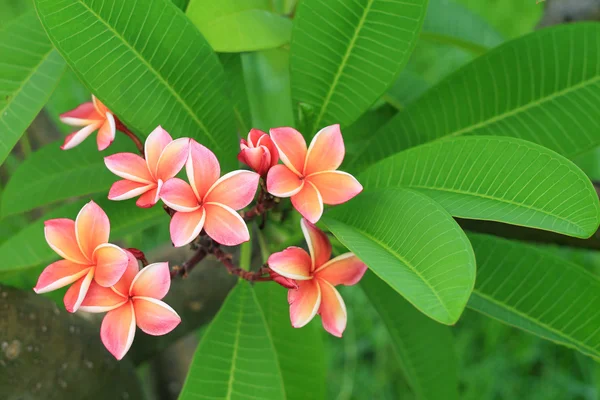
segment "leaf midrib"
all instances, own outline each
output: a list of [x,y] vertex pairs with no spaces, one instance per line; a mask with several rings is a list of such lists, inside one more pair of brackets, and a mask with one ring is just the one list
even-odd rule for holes
[[241,307],[245,302],[247,288],[240,297],[239,307],[238,312],[238,320],[236,325],[235,336],[233,347],[232,361],[230,370],[230,374],[228,382],[228,388],[226,398],[231,399],[233,388],[235,369],[239,343],[241,326],[243,318]]

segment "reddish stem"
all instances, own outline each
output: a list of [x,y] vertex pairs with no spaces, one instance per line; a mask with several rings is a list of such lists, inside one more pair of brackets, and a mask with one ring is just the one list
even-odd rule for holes
[[202,246],[190,259],[185,262],[180,266],[174,266],[171,272],[171,278],[178,276],[187,277],[190,271],[207,256],[208,252]]
[[126,135],[133,141],[142,157],[144,157],[145,156],[144,151],[144,146],[140,139],[125,125],[124,124],[119,118],[115,117],[115,121],[116,129],[122,132]]

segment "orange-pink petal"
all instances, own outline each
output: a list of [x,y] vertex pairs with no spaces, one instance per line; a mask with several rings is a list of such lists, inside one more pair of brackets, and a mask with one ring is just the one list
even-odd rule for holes
[[96,266],[94,280],[101,286],[107,287],[115,285],[123,275],[129,262],[127,254],[123,249],[113,244],[105,243],[96,248],[93,254],[94,261]]
[[248,147],[241,150],[238,154],[238,160],[243,163],[249,166],[253,170],[262,175],[267,172],[271,164],[271,158],[270,154],[268,150],[265,146],[261,146],[254,148],[250,148]]
[[60,148],[63,150],[68,150],[73,148],[83,142],[86,138],[103,125],[103,120],[98,122],[94,122],[86,126],[79,130],[68,135],[65,139],[64,143]]
[[128,179],[124,179],[115,182],[111,187],[108,195],[108,199],[116,201],[125,200],[141,195],[150,190],[156,187],[156,183],[142,183],[126,180]]
[[288,301],[290,305],[290,317],[293,328],[301,328],[310,322],[318,312],[321,301],[321,293],[320,288],[316,280],[312,279],[311,280],[297,281],[298,285],[298,289],[290,289],[288,292]]
[[312,183],[306,180],[305,183],[301,191],[291,197],[291,201],[295,209],[305,218],[310,222],[314,224],[321,218],[323,211],[323,202],[320,193]]
[[237,170],[226,174],[214,183],[205,196],[203,201],[223,204],[235,210],[238,210],[245,207],[252,202],[257,190],[260,177],[257,173],[245,170]]
[[284,277],[296,280],[306,280],[311,279],[311,259],[308,253],[300,247],[289,247],[288,248],[280,252],[271,255],[268,260],[268,264],[271,269],[280,275]]
[[89,201],[79,212],[75,221],[76,238],[81,251],[88,260],[93,261],[92,255],[95,249],[100,245],[108,242],[110,230],[110,224],[107,214],[93,201]]
[[204,146],[194,140],[190,140],[189,149],[189,155],[186,164],[186,172],[192,188],[198,199],[203,199],[206,193],[209,189],[220,177],[220,165],[214,153]]
[[259,139],[264,136],[269,136],[264,131],[254,128],[253,128],[249,131],[248,138],[247,136],[250,147],[257,147]]
[[351,199],[360,193],[363,189],[362,185],[351,175],[345,172],[339,171],[326,171],[324,172],[316,173],[309,176],[306,179],[315,185],[321,195],[324,204],[334,205],[341,204]]
[[64,304],[67,311],[73,313],[77,311],[85,298],[88,291],[90,285],[94,277],[94,268],[89,268],[87,274],[82,277],[69,287],[63,299]]
[[336,257],[323,265],[314,272],[315,277],[327,281],[333,285],[343,285],[350,286],[358,283],[363,276],[367,269],[367,266],[357,257],[352,253],[346,253]]
[[345,329],[347,321],[347,313],[345,304],[341,296],[334,286],[322,279],[317,279],[321,292],[321,302],[318,313],[320,314],[323,326],[326,331],[335,336],[340,337]]
[[86,126],[95,123],[95,122],[104,120],[105,116],[98,113],[94,106],[92,102],[87,102],[80,105],[76,108],[60,115],[60,120],[64,123],[73,126]]
[[96,96],[92,95],[92,101],[98,113],[103,116],[108,112],[109,113],[111,113],[109,109],[99,100]]
[[298,175],[284,165],[274,165],[269,171],[267,177],[267,188],[268,192],[277,197],[289,197],[298,193],[302,188],[304,184],[304,181],[300,179]]
[[200,207],[195,194],[191,186],[186,182],[178,178],[172,178],[165,182],[162,187],[160,193],[160,197],[167,206],[177,211],[187,212],[191,212],[196,210]]
[[130,296],[129,295],[131,284],[137,275],[139,271],[139,265],[138,261],[131,252],[125,250],[128,258],[128,264],[126,269],[123,275],[115,285],[110,288],[120,295],[126,297]]
[[156,169],[156,178],[165,181],[172,178],[179,173],[187,161],[189,153],[189,148],[190,138],[181,138],[173,141],[166,146],[159,159]]
[[339,125],[337,124],[322,129],[315,135],[308,149],[306,159],[306,163],[304,167],[304,175],[309,175],[317,172],[333,170],[337,169],[342,163],[345,153],[344,145]]
[[136,276],[132,282],[129,292],[130,296],[136,296],[149,297],[161,300],[169,291],[171,281],[169,267],[167,262],[160,262],[151,264],[143,268]]
[[75,263],[90,265],[91,261],[81,251],[77,241],[75,230],[75,221],[68,219],[54,219],[46,221],[44,230],[46,241],[53,250],[62,257]]
[[61,260],[51,264],[44,269],[40,275],[34,290],[38,294],[49,292],[61,288],[78,280],[88,273],[91,267],[88,265],[83,265],[74,263],[68,260]]
[[324,232],[319,229],[313,224],[302,218],[301,223],[301,228],[308,246],[311,259],[311,272],[328,262],[331,256],[332,247],[328,238]]
[[148,170],[145,160],[141,157],[132,153],[118,153],[104,158],[105,165],[111,172],[120,177],[131,181],[143,183],[153,183],[155,181]]
[[117,360],[121,360],[131,347],[135,335],[136,325],[136,320],[132,301],[129,301],[122,306],[108,312],[104,318],[101,327],[101,340],[107,349]]
[[149,297],[135,296],[133,301],[137,325],[142,331],[148,334],[156,336],[167,334],[173,330],[181,321],[179,315],[170,306],[163,302],[154,298]]
[[163,151],[169,143],[171,143],[173,140],[169,133],[160,126],[159,126],[153,130],[147,138],[144,145],[144,155],[146,160],[147,168],[156,179],[157,175],[156,173],[159,159]]
[[96,282],[92,281],[85,297],[78,310],[93,313],[100,313],[107,312],[121,306],[128,301],[128,297],[125,297],[119,294],[110,288],[100,286]]
[[279,153],[274,143],[269,135],[265,134],[258,141],[255,147],[263,147],[267,148],[270,155],[270,167],[271,167],[277,164],[279,160]]
[[104,150],[114,141],[116,132],[116,127],[114,118],[112,114],[107,112],[105,122],[101,126],[98,132],[97,138],[97,142],[98,150],[100,151]]
[[136,202],[136,205],[141,208],[151,208],[157,203],[160,198],[159,194],[163,183],[160,179],[155,186],[140,196]]
[[221,203],[207,203],[203,206],[206,211],[206,219],[204,228],[209,237],[223,245],[230,246],[238,245],[249,240],[249,232],[246,224],[239,214],[231,208]]
[[270,129],[270,136],[277,148],[279,153],[279,156],[285,165],[300,176],[304,170],[305,159],[307,152],[307,148],[306,143],[301,133],[294,129],[289,127],[283,127],[279,128]]
[[204,226],[206,217],[205,209],[203,207],[191,212],[176,212],[173,216],[170,223],[170,233],[172,242],[175,247],[180,247],[188,244],[198,237]]

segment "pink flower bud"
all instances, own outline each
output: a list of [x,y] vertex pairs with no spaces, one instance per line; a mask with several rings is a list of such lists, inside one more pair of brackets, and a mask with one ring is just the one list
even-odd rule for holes
[[247,165],[262,176],[266,175],[266,174],[271,167],[277,164],[279,159],[278,150],[268,134],[257,129],[251,129],[248,135],[248,140],[242,139],[240,143],[240,147],[241,151],[238,155],[238,160]]
[[293,279],[287,278],[281,275],[270,269],[269,270],[269,274],[272,280],[285,288],[290,289],[298,289],[298,285],[297,284]]

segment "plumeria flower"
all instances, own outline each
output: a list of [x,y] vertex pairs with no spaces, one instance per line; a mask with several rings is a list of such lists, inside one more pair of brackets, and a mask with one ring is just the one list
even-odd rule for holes
[[344,145],[339,125],[333,125],[324,128],[317,133],[308,148],[302,135],[294,129],[287,127],[271,129],[270,135],[278,150],[280,157],[284,164],[275,166],[269,170],[267,178],[267,190],[273,195],[279,197],[291,197],[292,204],[310,223],[316,223],[323,214],[323,204],[334,205],[346,202],[362,191],[362,186],[351,174],[335,170],[342,164],[345,153]]
[[109,288],[103,287],[93,282],[80,308],[81,311],[94,312],[107,312],[101,326],[101,339],[104,345],[116,359],[121,360],[131,347],[135,335],[136,325],[145,333],[156,336],[167,334],[173,330],[181,321],[179,315],[168,305],[161,300],[165,297],[169,290],[171,281],[168,263],[164,262],[151,264],[141,270],[135,257],[128,252],[128,263],[127,268],[121,279],[113,286]]
[[182,138],[174,140],[160,125],[146,139],[144,151],[145,159],[133,153],[118,153],[104,158],[108,169],[116,175],[124,179],[114,183],[109,192],[108,199],[113,200],[124,200],[140,196],[136,203],[140,207],[146,208],[154,206],[158,200],[160,191],[163,183],[172,178],[182,169],[186,162],[189,150],[189,138]]
[[317,313],[321,316],[323,327],[330,333],[335,336],[341,337],[346,326],[347,316],[345,304],[335,286],[340,285],[350,286],[359,282],[366,270],[367,266],[352,253],[343,254],[330,260],[331,252],[331,245],[326,235],[314,225],[302,218],[301,226],[308,245],[309,253],[298,247],[289,247],[284,251],[271,255],[268,260],[269,267],[281,276],[295,281],[298,287],[288,291],[288,301],[290,305],[291,324],[296,328],[304,327]]
[[109,219],[103,210],[91,200],[80,211],[75,221],[68,219],[53,219],[45,222],[45,237],[50,247],[64,259],[51,264],[42,272],[34,289],[35,293],[44,293],[55,290],[73,283],[66,293],[64,299],[64,303],[68,312],[75,312],[79,308],[90,286],[94,282],[100,286],[107,287],[114,285],[121,277],[127,268],[128,258],[127,253],[116,245],[108,243],[110,228]]
[[89,135],[98,130],[97,140],[98,150],[102,151],[108,147],[114,140],[116,131],[115,119],[112,112],[102,103],[96,97],[92,95],[92,102],[88,102],[84,103],[72,110],[60,115],[61,122],[69,125],[83,128],[67,136],[61,149],[66,150],[70,149],[78,145],[86,139]]
[[247,165],[263,177],[267,173],[269,169],[277,164],[279,160],[279,157],[277,149],[269,135],[262,131],[257,129],[251,129],[246,140],[241,138],[240,147],[241,150],[238,155],[238,160]]
[[224,245],[233,246],[249,240],[249,234],[248,229],[244,221],[236,211],[246,207],[253,199],[257,189],[260,176],[256,173],[249,171],[239,170],[228,173],[220,178],[220,165],[215,155],[209,149],[191,139],[186,167],[189,184],[178,178],[171,179],[163,185],[160,196],[165,204],[176,211],[171,220],[170,227],[171,238],[174,245],[180,247],[192,242],[200,233],[202,229],[214,240]]

